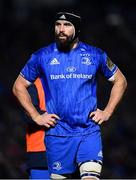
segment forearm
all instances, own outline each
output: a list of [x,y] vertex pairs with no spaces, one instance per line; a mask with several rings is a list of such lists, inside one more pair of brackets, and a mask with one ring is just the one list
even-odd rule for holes
[[109,100],[107,105],[104,110],[104,111],[108,112],[110,116],[112,115],[117,106],[121,100],[125,91],[127,86],[127,82],[125,78],[126,77],[121,77],[123,78],[119,81],[116,81],[113,86],[111,91]]

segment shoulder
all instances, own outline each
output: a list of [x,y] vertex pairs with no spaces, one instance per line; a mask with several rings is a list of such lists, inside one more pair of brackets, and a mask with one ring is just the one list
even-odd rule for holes
[[47,46],[41,48],[34,52],[33,55],[37,56],[41,56],[45,54],[47,54],[45,55],[52,53],[50,52],[54,51],[55,47],[55,43],[51,43],[53,44],[50,44]]
[[91,53],[100,55],[104,53],[105,53],[103,49],[102,51],[102,49],[92,45],[82,42],[81,43],[80,47],[84,50],[84,49],[91,52]]

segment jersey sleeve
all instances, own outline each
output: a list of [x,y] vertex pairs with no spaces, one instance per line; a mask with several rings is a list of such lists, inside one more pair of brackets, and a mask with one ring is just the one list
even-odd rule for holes
[[21,71],[20,74],[22,76],[27,80],[28,80],[28,81],[33,83],[37,77],[39,77],[41,73],[40,60],[40,56],[33,54],[32,54],[30,58]]
[[109,81],[116,72],[118,68],[111,60],[107,55],[105,52],[103,52],[100,57],[100,70],[103,75],[104,75]]

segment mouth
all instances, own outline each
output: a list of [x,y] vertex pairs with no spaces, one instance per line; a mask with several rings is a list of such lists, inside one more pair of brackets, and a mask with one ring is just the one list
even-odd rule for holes
[[64,38],[65,37],[66,39],[66,35],[62,34],[59,34],[58,37],[60,37]]
[[68,38],[67,37],[65,34],[61,33],[57,35],[59,36],[58,37],[62,39]]
[[59,39],[66,39],[66,36],[59,36]]

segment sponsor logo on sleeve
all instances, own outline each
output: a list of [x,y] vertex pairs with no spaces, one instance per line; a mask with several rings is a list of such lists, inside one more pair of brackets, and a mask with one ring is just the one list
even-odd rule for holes
[[115,65],[111,60],[109,57],[107,57],[106,64],[108,68],[112,71]]

